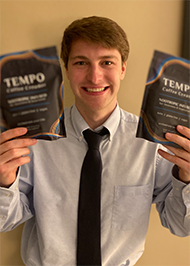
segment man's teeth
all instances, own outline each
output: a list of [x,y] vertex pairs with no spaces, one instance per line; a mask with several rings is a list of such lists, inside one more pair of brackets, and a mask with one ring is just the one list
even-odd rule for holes
[[86,88],[85,87],[86,91],[91,92],[99,92],[104,91],[105,88]]

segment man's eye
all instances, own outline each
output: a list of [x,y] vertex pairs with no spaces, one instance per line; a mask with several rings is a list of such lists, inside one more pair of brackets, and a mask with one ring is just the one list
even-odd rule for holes
[[86,62],[82,61],[79,61],[74,64],[76,65],[82,65],[80,66],[85,65],[86,65]]
[[112,65],[112,62],[110,61],[105,61],[104,64],[107,65]]

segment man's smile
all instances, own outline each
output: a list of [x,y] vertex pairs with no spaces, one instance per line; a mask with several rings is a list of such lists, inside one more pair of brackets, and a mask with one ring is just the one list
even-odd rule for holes
[[83,87],[81,88],[88,92],[92,92],[97,93],[95,92],[100,92],[104,91],[110,87],[108,86],[104,87],[95,88],[87,87]]

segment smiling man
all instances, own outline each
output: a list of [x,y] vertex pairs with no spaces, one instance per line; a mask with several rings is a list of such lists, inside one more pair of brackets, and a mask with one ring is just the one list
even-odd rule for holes
[[[166,138],[180,145],[182,149],[167,147],[171,152],[160,145],[136,138],[136,132],[138,121],[137,117],[119,108],[117,97],[121,81],[125,75],[129,46],[126,35],[119,25],[110,19],[99,17],[89,17],[74,21],[65,31],[62,43],[61,57],[64,62],[68,79],[75,97],[75,104],[65,110],[65,125],[68,137],[53,141],[49,141],[25,139],[13,139],[25,134],[28,129],[22,128],[12,129],[0,134],[0,173],[1,199],[0,209],[1,231],[8,231],[25,222],[22,240],[22,257],[26,266],[41,265],[47,266],[90,265],[109,266],[134,265],[143,252],[146,234],[148,227],[151,205],[155,203],[159,213],[162,225],[170,230],[173,234],[183,237],[190,234],[190,208],[189,204],[190,178],[190,129],[180,126],[176,127],[182,136],[171,134],[166,134]],[[88,158],[88,172],[84,171],[83,161],[85,162],[90,149],[95,151],[97,157],[101,157],[101,167],[100,194],[97,190],[96,181],[87,187],[85,200],[81,200],[83,172],[88,173],[86,182],[95,175],[96,167],[91,166],[92,160]],[[89,137],[86,137],[87,131],[92,135],[103,135],[99,148],[95,147],[95,142],[88,145]],[[98,233],[92,229],[92,236],[86,227],[96,224],[93,220],[97,220]],[[99,209],[93,208],[96,194],[99,196]],[[84,217],[85,226],[82,226],[82,239],[81,234],[80,217]],[[106,129],[106,136],[101,133],[102,129]],[[90,211],[86,216],[86,206]],[[80,211],[82,205],[82,216]]]

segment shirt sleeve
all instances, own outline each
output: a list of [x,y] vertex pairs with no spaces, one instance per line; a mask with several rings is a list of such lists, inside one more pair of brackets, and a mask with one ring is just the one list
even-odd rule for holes
[[159,213],[162,225],[170,230],[171,233],[176,235],[182,237],[190,235],[190,184],[186,184],[178,179],[174,175],[174,171],[172,171],[173,165],[168,172],[168,161],[164,159],[159,156],[157,166],[156,172],[155,187],[154,192],[153,201],[156,205],[157,210]]
[[28,189],[28,193],[26,194],[20,191],[19,186],[19,179],[20,171],[19,169],[17,177],[14,183],[8,188],[6,188],[0,187],[0,231],[3,232],[9,231],[13,229],[33,216],[32,209],[30,206],[31,205],[30,200],[32,189]]

